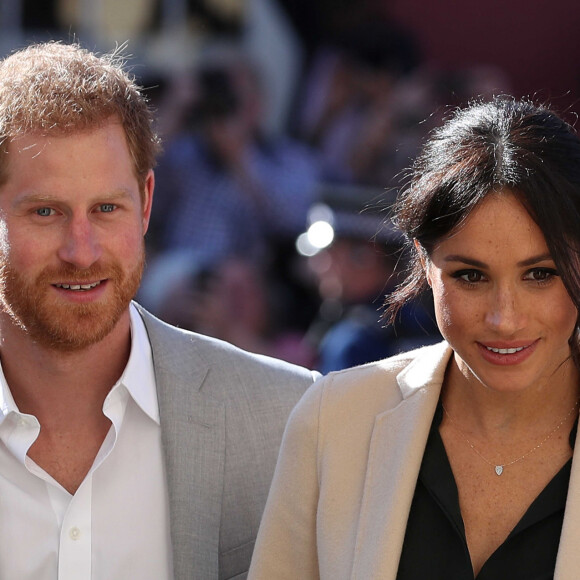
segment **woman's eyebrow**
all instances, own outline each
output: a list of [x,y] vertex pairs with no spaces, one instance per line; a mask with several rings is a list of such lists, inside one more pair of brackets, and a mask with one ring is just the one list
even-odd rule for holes
[[459,262],[476,267],[481,268],[488,268],[487,264],[478,260],[457,254],[451,254],[444,257],[444,262]]
[[[444,262],[459,262],[479,268],[488,268],[487,264],[478,260],[457,254],[451,254],[444,257]],[[525,267],[549,260],[551,261],[552,257],[550,253],[543,253],[525,259],[517,263],[517,267]]]
[[536,256],[531,257],[518,263],[518,266],[523,266],[521,267],[530,266],[542,262],[549,260],[552,261],[553,259],[550,253],[543,253],[545,254],[540,254]]

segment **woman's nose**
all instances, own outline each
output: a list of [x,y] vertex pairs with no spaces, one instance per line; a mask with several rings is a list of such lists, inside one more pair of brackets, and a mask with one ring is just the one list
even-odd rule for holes
[[520,329],[524,325],[525,315],[521,302],[518,297],[516,289],[511,288],[498,288],[490,297],[490,302],[486,314],[486,322],[493,328],[506,334],[512,333]]

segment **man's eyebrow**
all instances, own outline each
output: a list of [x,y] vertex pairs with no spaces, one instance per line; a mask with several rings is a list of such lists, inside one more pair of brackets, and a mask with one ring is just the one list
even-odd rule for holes
[[57,200],[56,196],[51,195],[47,194],[31,193],[27,193],[16,197],[14,201],[13,205],[21,205],[29,203],[42,202],[53,202]]
[[[458,254],[451,254],[444,257],[444,261],[447,263],[452,262],[460,262],[478,268],[485,269],[489,267],[486,263],[479,260]],[[552,257],[550,253],[543,253],[525,259],[517,263],[517,267],[525,267],[546,261],[553,261]]]
[[[23,194],[15,199],[13,203],[14,207],[31,204],[42,203],[61,203],[66,201],[56,195],[43,193],[32,192]],[[108,193],[106,193],[95,197],[95,200],[103,203],[112,202],[130,197],[130,192],[125,189],[119,189]]]

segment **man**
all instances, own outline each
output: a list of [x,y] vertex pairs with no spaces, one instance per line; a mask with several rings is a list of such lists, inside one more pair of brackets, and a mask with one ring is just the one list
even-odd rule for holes
[[131,302],[140,282],[144,261],[144,236],[150,218],[154,185],[153,165],[158,146],[146,100],[115,58],[98,57],[78,47],[47,43],[19,51],[0,63],[0,500],[0,578],[35,579],[179,580],[245,577],[287,414],[314,377],[304,369],[242,352],[230,345],[172,328]]

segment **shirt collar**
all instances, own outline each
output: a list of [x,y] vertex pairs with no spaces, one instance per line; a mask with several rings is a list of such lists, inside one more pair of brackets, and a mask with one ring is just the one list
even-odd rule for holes
[[[130,304],[131,348],[129,359],[124,371],[117,385],[122,384],[127,390],[131,397],[150,418],[158,424],[160,423],[159,412],[152,355],[151,348],[144,323],[135,306]],[[0,365],[0,425],[11,412],[20,413],[12,395]]]
[[7,383],[4,375],[3,370],[0,365],[0,425],[6,418],[12,412],[19,412],[10,390]]
[[151,348],[144,323],[135,306],[131,303],[130,310],[131,333],[132,339],[129,359],[120,381],[127,389],[132,398],[147,415],[158,424],[160,424],[159,409]]

